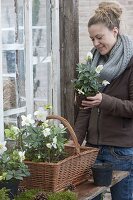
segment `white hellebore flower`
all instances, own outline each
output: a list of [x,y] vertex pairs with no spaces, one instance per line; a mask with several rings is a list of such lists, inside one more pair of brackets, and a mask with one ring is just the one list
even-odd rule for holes
[[103,80],[102,83],[102,85],[106,86],[106,85],[110,84],[107,80]]
[[52,148],[52,144],[48,143],[46,145],[50,150]]
[[59,124],[59,128],[62,129],[64,128],[64,125],[63,124]]
[[45,121],[46,119],[47,113],[48,115],[47,111],[46,111],[41,107],[39,108],[38,109],[38,110],[34,112],[35,117],[36,115],[37,120],[41,121]]
[[90,52],[87,53],[87,58],[86,59],[87,61],[92,60],[93,56],[94,55]]
[[98,65],[95,70],[96,72],[96,73],[100,74],[101,70],[103,69],[103,65]]
[[83,94],[84,96],[84,92],[80,89],[76,90],[78,91],[78,94]]
[[56,135],[53,139],[52,147],[53,146],[56,150],[57,146],[57,138]]
[[50,135],[51,133],[50,132],[50,128],[47,128],[43,130],[43,135],[46,137]]
[[24,152],[20,151],[18,153],[20,157],[20,161],[23,162],[24,159],[25,161],[25,150]]
[[0,155],[2,155],[7,149],[8,148],[4,145],[6,145],[6,141],[2,142],[0,142]]
[[49,120],[45,120],[47,121],[43,122],[43,125],[46,129],[49,125],[48,124]]
[[23,115],[21,116],[22,120],[22,126],[29,126],[30,124],[34,124],[36,122],[32,119],[32,115],[30,114],[28,114],[27,117]]

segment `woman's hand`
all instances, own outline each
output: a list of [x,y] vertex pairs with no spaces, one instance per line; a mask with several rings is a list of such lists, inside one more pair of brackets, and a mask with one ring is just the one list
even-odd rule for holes
[[84,106],[84,109],[92,108],[100,105],[100,104],[102,100],[102,94],[100,93],[96,94],[95,96],[91,97],[87,97],[87,100],[83,100],[82,102],[82,106]]

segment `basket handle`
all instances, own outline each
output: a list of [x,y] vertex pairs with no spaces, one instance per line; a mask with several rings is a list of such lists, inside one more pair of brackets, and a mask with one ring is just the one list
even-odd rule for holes
[[76,152],[76,154],[79,154],[80,152],[80,146],[77,139],[76,135],[73,129],[69,123],[66,119],[60,116],[54,115],[51,115],[47,116],[47,119],[56,119],[60,121],[61,121],[61,122],[68,130],[71,136],[75,146]]

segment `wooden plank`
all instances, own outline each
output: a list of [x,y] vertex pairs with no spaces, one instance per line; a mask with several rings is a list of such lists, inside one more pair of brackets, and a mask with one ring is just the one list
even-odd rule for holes
[[61,72],[60,70],[61,76],[61,113],[73,126],[74,120],[74,94],[73,85],[71,81],[75,76],[75,69],[77,62],[78,64],[79,56],[79,33],[78,6],[78,1],[76,0],[60,0],[60,51],[60,56]]
[[114,171],[113,174],[112,183],[111,185],[107,187],[103,186],[102,187],[100,186],[95,186],[93,182],[93,179],[91,178],[86,182],[76,187],[75,192],[76,192],[78,196],[78,200],[91,200],[98,195],[106,191],[106,190],[122,180],[123,179],[129,175],[129,172],[125,171]]

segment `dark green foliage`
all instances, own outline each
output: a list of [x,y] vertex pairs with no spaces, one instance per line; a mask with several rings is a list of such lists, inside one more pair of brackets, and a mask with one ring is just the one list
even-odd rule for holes
[[15,200],[33,200],[38,193],[39,191],[39,189],[30,189],[32,190],[28,190],[24,192],[23,192],[19,195],[16,197],[15,196]]
[[17,150],[7,150],[1,155],[0,160],[0,175],[1,175],[3,180],[7,180],[7,181],[11,179],[23,180],[24,179],[22,178],[30,175],[27,165],[24,164],[21,160],[19,155],[19,151]]
[[[25,153],[26,160],[36,162],[51,162],[55,163],[59,161],[64,159],[64,158],[68,157],[68,153],[67,155],[65,151],[64,145],[67,141],[66,137],[65,136],[66,132],[66,128],[64,126],[62,127],[50,121],[46,123],[40,123],[40,121],[36,121],[36,122],[35,126],[32,125],[28,126],[23,130],[22,135],[22,142],[23,142],[22,146]],[[44,134],[47,129],[50,131],[50,135],[49,133],[46,137]],[[50,146],[49,148],[47,145],[48,143]],[[54,142],[55,139],[55,144]]]
[[10,191],[5,188],[1,188],[3,189],[0,189],[0,200],[10,200],[8,196],[8,191]]
[[96,73],[95,69],[92,69],[91,66],[86,63],[87,64],[80,63],[82,64],[77,64],[77,68],[76,69],[78,73],[77,79],[73,80],[74,86],[74,87],[78,92],[80,95],[80,92],[86,96],[92,96],[97,94],[99,90],[102,86],[102,82],[99,77],[99,75],[100,74]]

